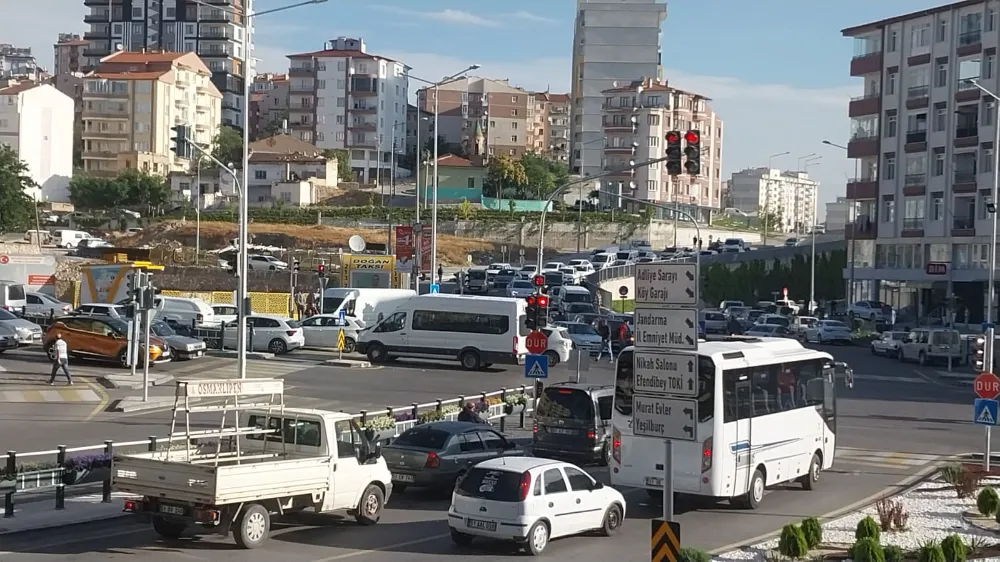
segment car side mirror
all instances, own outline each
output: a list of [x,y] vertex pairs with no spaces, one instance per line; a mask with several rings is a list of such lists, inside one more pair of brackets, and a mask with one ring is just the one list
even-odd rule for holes
[[516,443],[511,441],[507,441],[504,446],[504,450],[513,450],[517,448],[517,444]]
[[604,485],[599,481],[594,481],[590,487],[590,491],[593,491],[603,489]]

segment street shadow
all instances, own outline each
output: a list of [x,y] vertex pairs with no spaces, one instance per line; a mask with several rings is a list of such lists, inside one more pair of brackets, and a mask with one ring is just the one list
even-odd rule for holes
[[[418,369],[453,372],[469,372],[457,363],[433,362],[429,360],[401,359],[396,359],[379,365],[387,367],[395,366],[412,369]],[[496,367],[488,367],[476,371],[482,373],[498,373],[506,371],[506,368]],[[516,367],[506,365],[502,367]]]

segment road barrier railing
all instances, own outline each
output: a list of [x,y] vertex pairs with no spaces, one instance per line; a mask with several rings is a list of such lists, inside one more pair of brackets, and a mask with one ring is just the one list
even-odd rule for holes
[[[0,491],[4,496],[4,518],[15,518],[15,493],[44,494],[54,492],[54,510],[66,509],[66,488],[83,485],[101,486],[102,503],[112,503],[111,477],[115,456],[135,453],[164,451],[172,447],[185,448],[185,434],[176,434],[171,438],[151,436],[144,440],[121,442],[106,440],[103,444],[77,447],[60,446],[51,450],[22,453],[7,450],[5,463],[0,466]],[[507,432],[507,418],[516,419],[517,429],[525,429],[526,419],[534,410],[534,388],[523,385],[512,388],[507,388],[424,403],[413,403],[408,406],[389,406],[380,410],[363,410],[352,415],[361,427],[374,433],[374,439],[387,444],[400,434],[417,425],[445,420],[455,420],[465,403],[474,402],[481,416],[493,423],[497,423],[500,433]]]

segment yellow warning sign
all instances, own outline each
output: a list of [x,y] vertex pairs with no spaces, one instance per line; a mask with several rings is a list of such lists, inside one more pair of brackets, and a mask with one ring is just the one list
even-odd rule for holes
[[345,334],[343,329],[341,329],[338,336],[337,347],[338,351],[343,351],[346,345],[345,340]]
[[680,544],[680,524],[673,522],[669,522],[659,518],[651,520],[651,562],[677,562],[679,556]]

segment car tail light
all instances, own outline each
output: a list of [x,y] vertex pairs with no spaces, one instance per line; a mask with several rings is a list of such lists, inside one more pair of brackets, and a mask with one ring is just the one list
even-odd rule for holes
[[425,463],[425,468],[438,468],[440,465],[440,460],[437,454],[433,452],[429,452],[427,456]]
[[701,468],[702,472],[707,472],[712,468],[713,454],[713,439],[710,437],[703,442],[702,459]]
[[216,509],[210,509],[200,508],[194,510],[193,515],[194,520],[201,523],[206,523],[210,524],[219,522],[221,517],[221,512]]
[[514,355],[518,355],[519,353],[519,340],[518,336],[514,336],[513,339],[513,344],[512,351]]
[[529,493],[531,486],[531,474],[527,472],[522,473],[519,488],[519,497],[520,501],[524,501],[527,497]]
[[557,391],[560,394],[569,395],[567,394],[572,394],[573,390],[569,389],[561,389]]
[[533,421],[533,425],[532,429],[533,433],[537,433],[538,431],[538,424],[536,420],[534,423]]
[[612,447],[612,456],[616,462],[621,463],[621,434],[619,430],[615,429],[613,432]]
[[123,510],[125,512],[129,512],[134,513],[138,511],[138,505],[136,501],[132,500],[125,500]]
[[590,439],[595,439],[596,437],[596,430],[594,429],[589,429],[587,433],[587,438]]
[[289,336],[294,336],[296,333],[296,331],[294,330],[289,330],[285,333]]

